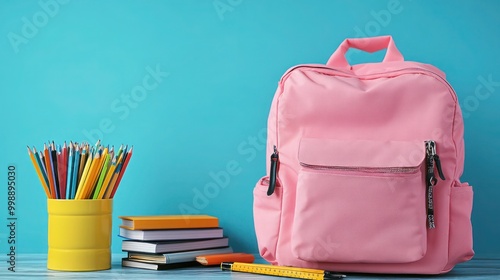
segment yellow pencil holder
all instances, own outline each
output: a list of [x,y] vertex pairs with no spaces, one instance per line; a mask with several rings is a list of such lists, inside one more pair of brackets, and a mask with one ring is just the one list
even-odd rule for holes
[[111,255],[112,199],[86,199],[80,200],[48,199],[47,205],[48,213],[48,251],[47,268],[52,270],[69,271],[88,271],[105,270],[111,268]]

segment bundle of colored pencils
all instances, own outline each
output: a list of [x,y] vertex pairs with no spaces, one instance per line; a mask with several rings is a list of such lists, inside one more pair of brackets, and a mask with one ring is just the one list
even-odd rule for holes
[[129,150],[127,146],[120,146],[119,150],[115,152],[114,147],[105,147],[101,145],[99,140],[94,147],[86,143],[75,143],[71,142],[67,146],[65,141],[63,146],[55,145],[54,142],[44,145],[43,151],[38,152],[34,146],[32,151],[28,145],[28,153],[46,194],[48,198],[55,199],[112,199],[117,189],[132,155],[133,146]]

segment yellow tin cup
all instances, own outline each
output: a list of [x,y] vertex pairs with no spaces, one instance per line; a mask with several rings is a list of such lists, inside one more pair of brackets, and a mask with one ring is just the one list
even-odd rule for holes
[[48,209],[48,253],[47,268],[52,270],[69,271],[88,271],[105,270],[111,268],[111,253],[110,249],[111,245],[112,209],[112,199],[86,199],[80,200],[48,199],[47,207]]

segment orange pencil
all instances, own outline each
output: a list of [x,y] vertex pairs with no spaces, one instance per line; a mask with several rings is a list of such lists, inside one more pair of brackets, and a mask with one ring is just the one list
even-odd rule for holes
[[219,265],[223,262],[236,262],[249,263],[253,263],[255,257],[251,254],[245,253],[227,253],[225,254],[214,254],[198,256],[196,257],[196,261],[204,265],[210,266],[211,265]]
[[121,164],[123,161],[124,154],[122,153],[118,153],[117,157],[115,170],[108,185],[106,186],[106,190],[103,197],[105,199],[109,199],[118,178],[121,166]]
[[[39,178],[40,182],[41,182],[45,192],[48,198],[50,198],[51,197],[49,189],[47,185],[47,183],[41,169],[41,165],[40,167],[35,158],[34,152],[33,154],[28,146],[28,153]],[[36,149],[35,152],[36,154]]]
[[130,150],[127,152],[126,157],[122,166],[117,180],[113,187],[112,191],[110,195],[110,198],[113,198],[125,171],[129,161],[130,161],[131,155],[132,157],[133,145]]
[[44,158],[47,175],[49,182],[49,186],[52,200],[56,198],[55,182],[54,181],[53,174],[50,161],[50,157],[48,149],[46,144],[44,144]]
[[116,183],[118,176],[118,172],[115,172],[114,176],[112,177],[111,181],[108,186],[108,187],[104,196],[104,199],[109,199],[111,198],[112,186],[114,186]]

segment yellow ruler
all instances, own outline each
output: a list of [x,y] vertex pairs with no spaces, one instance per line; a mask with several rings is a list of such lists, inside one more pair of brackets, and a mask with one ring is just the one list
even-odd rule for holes
[[249,263],[229,262],[221,262],[221,270],[228,270],[232,271],[243,272],[266,275],[278,276],[302,279],[339,279],[347,276],[340,274],[333,272],[323,270],[302,268],[279,266],[260,264]]

